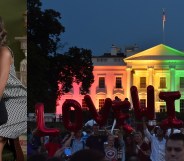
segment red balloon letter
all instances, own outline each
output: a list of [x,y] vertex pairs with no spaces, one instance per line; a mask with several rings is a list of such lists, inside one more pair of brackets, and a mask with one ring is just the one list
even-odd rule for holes
[[35,133],[34,134],[42,137],[43,136],[49,136],[58,135],[60,132],[60,130],[56,128],[49,128],[45,127],[44,114],[44,107],[43,103],[37,103],[35,106],[36,120],[37,124],[37,128]]
[[[82,114],[82,110],[81,106],[76,100],[70,99],[68,100],[66,100],[63,105],[62,108],[63,117],[63,121],[65,128],[69,130],[70,131],[76,132],[81,129],[82,129],[83,118]],[[71,107],[72,107],[76,110],[74,111],[75,113],[75,121],[73,122],[70,121],[70,115]]]
[[92,101],[90,96],[89,95],[85,95],[84,99],[87,105],[95,120],[100,126],[104,126],[107,121],[108,116],[110,111],[111,105],[112,107],[112,102],[110,98],[106,98],[105,101],[104,106],[102,108],[103,110],[102,115],[98,114],[98,113],[93,103],[93,101]]
[[136,118],[140,120],[141,120],[143,116],[149,118],[147,119],[151,120],[155,119],[155,112],[154,95],[154,87],[150,85],[150,86],[147,87],[147,108],[145,107],[140,107],[140,105],[138,93],[137,88],[136,86],[132,86],[130,90],[131,90],[131,95],[134,109]]
[[167,113],[167,119],[163,120],[161,124],[161,126],[165,128],[174,127],[178,128],[182,127],[183,123],[183,121],[177,119],[175,115],[175,106],[174,104],[176,99],[178,99],[182,96],[181,95],[179,91],[175,92],[160,92],[159,97],[161,99],[166,101]]

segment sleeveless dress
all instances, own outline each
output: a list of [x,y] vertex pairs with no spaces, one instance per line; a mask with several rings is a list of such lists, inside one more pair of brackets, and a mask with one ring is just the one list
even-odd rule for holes
[[[24,87],[20,81],[16,76],[15,67],[14,68],[14,63],[12,63],[10,69],[9,77],[3,94],[2,99],[4,99],[8,115],[8,122],[0,126],[0,136],[14,139],[20,136],[21,134],[26,133],[27,129],[27,91],[26,87]],[[12,58],[13,56],[13,54],[11,50],[7,47],[10,51],[12,54]]]

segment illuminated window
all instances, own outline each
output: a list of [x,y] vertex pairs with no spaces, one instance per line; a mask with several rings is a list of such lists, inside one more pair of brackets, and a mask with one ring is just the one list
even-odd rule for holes
[[160,112],[166,112],[167,110],[166,111],[166,106],[164,105],[160,105]]
[[166,77],[160,77],[160,88],[166,88]]
[[140,88],[146,88],[146,77],[140,77]]
[[121,77],[116,77],[116,88],[122,88],[122,81]]
[[88,110],[88,107],[84,99],[82,99],[82,109],[84,110]]
[[180,77],[180,88],[184,88],[184,77]]
[[180,112],[184,112],[184,99],[180,99]]
[[106,99],[99,99],[99,110],[103,107],[105,100]]
[[140,106],[142,107],[146,107],[146,99],[140,99]]
[[103,77],[99,77],[99,88],[105,88],[105,78]]

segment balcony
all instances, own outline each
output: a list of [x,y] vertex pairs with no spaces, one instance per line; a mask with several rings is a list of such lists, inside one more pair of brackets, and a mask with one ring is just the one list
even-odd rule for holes
[[113,90],[113,94],[120,93],[120,94],[124,94],[124,89],[122,88],[114,88]]
[[96,93],[107,93],[107,90],[105,86],[105,88],[101,88],[97,87],[96,89]]

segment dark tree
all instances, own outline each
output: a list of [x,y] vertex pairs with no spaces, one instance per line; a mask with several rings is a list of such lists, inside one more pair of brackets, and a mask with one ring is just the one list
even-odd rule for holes
[[34,106],[36,102],[42,102],[45,104],[46,110],[54,112],[55,111],[54,107],[55,103],[53,99],[50,93],[50,88],[49,81],[48,77],[50,68],[50,57],[56,55],[56,52],[59,46],[60,38],[60,33],[64,32],[64,28],[60,22],[61,17],[59,12],[57,12],[51,9],[42,11],[41,8],[41,4],[40,0],[27,0],[28,16],[28,26],[27,30],[28,40],[28,112],[34,112]]
[[41,9],[41,4],[40,0],[29,0],[27,1],[28,9],[28,30],[27,28],[28,34],[28,41],[34,43],[37,47],[41,49],[41,54],[47,56],[52,56],[56,55],[56,52],[60,44],[59,45],[60,39],[60,35],[63,31],[64,33],[64,28],[61,24],[60,21],[61,17],[60,13],[52,9],[48,9],[43,11]]
[[[58,91],[58,95],[62,95],[68,92],[73,88],[72,83],[74,82],[78,84],[81,83],[81,87],[80,88],[81,94],[84,94],[89,93],[89,89],[94,81],[93,70],[92,57],[91,50],[84,49],[80,49],[76,47],[71,47],[68,52],[62,55],[59,55],[53,58],[51,66],[52,66],[51,71],[50,77],[52,82],[56,82],[59,81],[62,85],[62,89]],[[56,89],[57,88],[55,84],[55,91]]]
[[[34,107],[35,103],[39,102],[43,102],[45,106],[45,112],[55,112],[56,100],[57,96],[65,93],[69,91],[72,87],[72,82],[81,83],[81,94],[89,93],[89,89],[94,80],[93,73],[92,74],[93,69],[91,57],[92,57],[91,51],[86,49],[80,49],[76,47],[70,48],[68,52],[64,54],[58,54],[57,51],[61,46],[61,42],[60,38],[61,34],[66,30],[60,23],[61,16],[59,12],[49,9],[42,11],[41,8],[41,4],[40,0],[27,0],[28,10],[28,27],[27,31],[28,37],[28,86],[28,112],[34,112]],[[58,92],[58,82],[60,82],[63,88]]]

